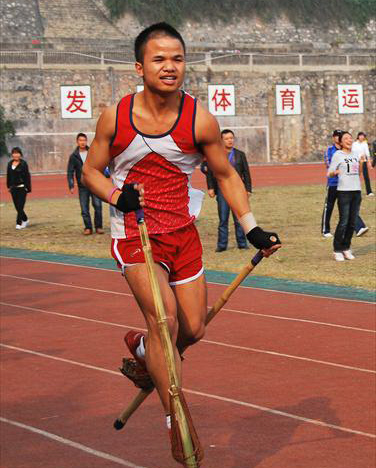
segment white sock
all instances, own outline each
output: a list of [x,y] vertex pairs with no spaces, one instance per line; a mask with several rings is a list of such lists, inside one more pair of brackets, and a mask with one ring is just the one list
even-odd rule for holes
[[168,429],[171,429],[171,415],[166,415],[166,424]]
[[140,341],[139,345],[136,350],[136,355],[140,358],[145,358],[145,350],[144,341],[144,337],[142,337]]

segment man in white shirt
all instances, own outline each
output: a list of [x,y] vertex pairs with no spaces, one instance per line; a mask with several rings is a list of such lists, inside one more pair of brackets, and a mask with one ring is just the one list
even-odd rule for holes
[[368,170],[368,165],[370,165],[370,154],[368,144],[366,138],[366,134],[363,132],[359,132],[357,136],[357,140],[353,143],[352,148],[352,153],[359,157],[364,156],[365,162],[362,169],[363,173],[364,180],[366,188],[367,196],[372,197],[375,195],[372,191]]

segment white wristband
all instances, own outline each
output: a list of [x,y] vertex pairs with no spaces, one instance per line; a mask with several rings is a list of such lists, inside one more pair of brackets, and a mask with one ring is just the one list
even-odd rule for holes
[[257,226],[257,223],[254,216],[252,213],[253,212],[249,212],[245,214],[238,220],[242,227],[246,235],[248,233]]

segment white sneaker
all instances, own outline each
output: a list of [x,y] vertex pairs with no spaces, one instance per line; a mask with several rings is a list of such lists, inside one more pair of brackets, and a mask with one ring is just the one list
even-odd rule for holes
[[334,236],[329,232],[327,233],[323,233],[323,237],[326,238],[331,238]]
[[355,258],[355,256],[353,255],[351,250],[347,250],[342,252],[345,259],[350,260],[354,260]]
[[365,227],[359,229],[359,230],[356,234],[357,237],[359,237],[366,233],[369,229],[366,225]]
[[343,261],[345,260],[344,256],[342,252],[334,252],[334,259],[337,261]]
[[369,197],[374,197],[375,196],[373,192],[370,193],[366,195]]
[[23,229],[24,227],[22,225],[16,224],[16,229]]
[[29,220],[25,220],[27,221],[22,221],[22,225],[21,223],[22,228],[26,228],[29,224]]

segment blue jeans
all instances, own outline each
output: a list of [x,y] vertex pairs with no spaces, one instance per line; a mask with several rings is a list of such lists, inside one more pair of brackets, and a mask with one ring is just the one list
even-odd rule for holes
[[[219,219],[218,234],[218,238],[217,247],[221,249],[226,249],[228,242],[228,225],[230,210],[229,206],[222,194],[218,188],[217,197],[218,213]],[[237,243],[239,248],[247,247],[247,240],[243,230],[237,219],[233,213],[232,213],[235,226],[235,232]]]
[[[322,214],[321,232],[324,234],[330,232],[330,221],[333,210],[338,197],[337,186],[327,186],[327,194],[324,207],[323,216]],[[358,215],[355,222],[355,232],[358,233],[360,229],[366,226],[359,214]]]
[[102,200],[92,193],[85,187],[79,187],[79,198],[81,209],[81,213],[84,223],[86,229],[92,229],[92,223],[89,208],[90,198],[91,198],[93,209],[94,207],[94,222],[95,228],[102,228],[103,221],[102,220]]
[[334,236],[333,248],[335,252],[341,252],[350,249],[351,241],[355,227],[357,217],[358,217],[361,201],[361,191],[337,191],[339,214],[339,221]]

